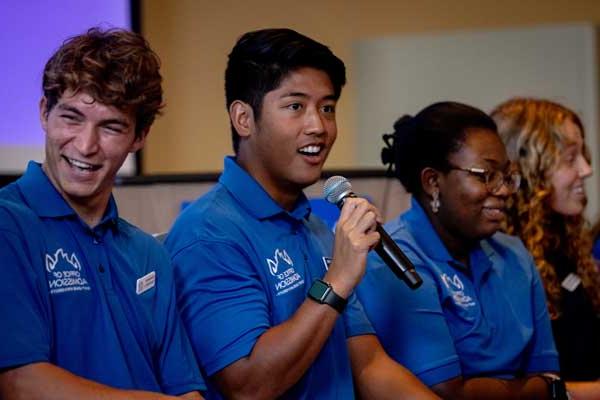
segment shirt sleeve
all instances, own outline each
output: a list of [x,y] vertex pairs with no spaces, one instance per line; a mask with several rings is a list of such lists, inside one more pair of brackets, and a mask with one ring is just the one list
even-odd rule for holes
[[193,351],[176,306],[176,296],[172,269],[167,254],[161,247],[159,264],[163,266],[160,270],[160,275],[158,285],[162,291],[158,303],[165,307],[160,312],[163,318],[157,318],[157,330],[162,333],[161,347],[159,359],[159,370],[161,387],[164,393],[172,395],[179,395],[193,391],[203,391],[207,389],[199,370]]
[[415,263],[416,268],[423,279],[423,284],[416,290],[411,290],[391,272],[378,256],[369,256],[367,272],[357,290],[357,294],[365,309],[368,317],[375,329],[377,335],[388,354],[399,363],[406,367],[428,386],[434,385],[461,375],[461,369],[452,336],[446,322],[437,288],[437,282],[426,270]]
[[532,257],[529,255],[529,266],[532,276],[532,307],[534,314],[534,323],[533,336],[530,347],[530,353],[528,359],[528,363],[525,370],[530,373],[541,372],[555,372],[559,371],[558,355],[555,347],[547,305],[544,290],[539,273],[534,264]]
[[374,334],[375,331],[367,317],[364,309],[357,296],[353,293],[348,300],[348,303],[344,312],[343,317],[346,335],[346,338],[368,334]]
[[179,306],[184,324],[189,334],[197,358],[205,373],[210,376],[236,361],[249,355],[257,340],[270,326],[268,301],[263,287],[247,256],[241,248],[234,243],[198,240],[172,255],[172,260],[175,270],[175,279]]
[[[13,217],[0,207],[0,255],[2,276],[0,280],[0,345],[0,368],[10,368],[31,363],[49,361],[51,337],[49,304],[43,254],[38,238],[34,235],[25,235],[15,222],[13,225]],[[35,225],[30,225],[30,229],[35,229]]]

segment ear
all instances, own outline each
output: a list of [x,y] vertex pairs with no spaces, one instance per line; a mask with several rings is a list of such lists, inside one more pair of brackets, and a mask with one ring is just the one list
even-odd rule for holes
[[232,102],[229,108],[229,114],[231,122],[233,126],[241,137],[247,137],[251,135],[254,131],[255,123],[254,116],[252,108],[249,104],[239,100],[234,100],[236,101]]
[[145,144],[146,138],[149,132],[149,126],[142,131],[138,137],[136,137],[131,145],[129,152],[134,153],[141,149]]
[[430,196],[432,196],[435,191],[439,191],[439,181],[441,177],[440,172],[435,169],[430,167],[425,167],[421,172],[420,176],[421,180],[421,184],[424,192]]
[[42,128],[46,133],[47,131],[48,115],[47,109],[46,111],[47,104],[47,100],[45,96],[44,96],[40,99],[39,106],[39,111],[40,121]]

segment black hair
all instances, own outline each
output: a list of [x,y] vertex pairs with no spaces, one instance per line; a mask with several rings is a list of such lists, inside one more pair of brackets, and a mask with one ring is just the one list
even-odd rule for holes
[[388,173],[398,178],[408,192],[413,193],[421,193],[421,171],[428,166],[444,172],[450,169],[448,161],[449,155],[459,150],[463,143],[469,130],[474,129],[485,129],[497,133],[497,127],[492,118],[479,109],[463,104],[455,102],[438,102],[427,107],[414,116],[405,115],[399,118],[394,124],[394,133],[382,135],[387,146],[382,149],[381,157],[384,164],[388,164]]
[[[328,74],[334,89],[335,99],[339,98],[342,88],[346,81],[345,66],[343,62],[331,52],[328,47],[291,29],[265,29],[246,33],[237,42],[229,55],[228,63],[225,73],[225,86],[226,104],[227,110],[236,99],[251,105],[256,120],[260,117],[261,107],[265,94],[276,89],[289,73],[304,67],[310,67],[323,71]],[[239,143],[239,134],[231,125],[234,152],[238,153]]]

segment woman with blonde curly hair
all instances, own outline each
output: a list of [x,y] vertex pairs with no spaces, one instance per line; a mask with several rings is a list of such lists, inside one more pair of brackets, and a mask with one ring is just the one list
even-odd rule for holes
[[509,214],[507,222],[507,233],[519,236],[533,256],[543,281],[563,378],[572,381],[597,380],[600,376],[600,277],[591,255],[592,242],[583,214],[586,203],[584,180],[592,174],[588,153],[583,139],[584,131],[581,121],[575,113],[562,105],[546,100],[515,98],[501,104],[491,113],[506,147],[510,159],[518,164],[522,178],[521,189],[509,198]]

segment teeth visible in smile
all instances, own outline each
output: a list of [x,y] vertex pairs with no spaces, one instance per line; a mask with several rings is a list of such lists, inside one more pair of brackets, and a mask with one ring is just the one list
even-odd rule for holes
[[77,160],[66,157],[65,158],[69,163],[70,164],[80,169],[85,170],[96,170],[100,168],[99,166],[94,165]]
[[300,148],[299,151],[300,153],[310,155],[314,155],[318,154],[321,150],[321,146],[315,145],[310,145]]

